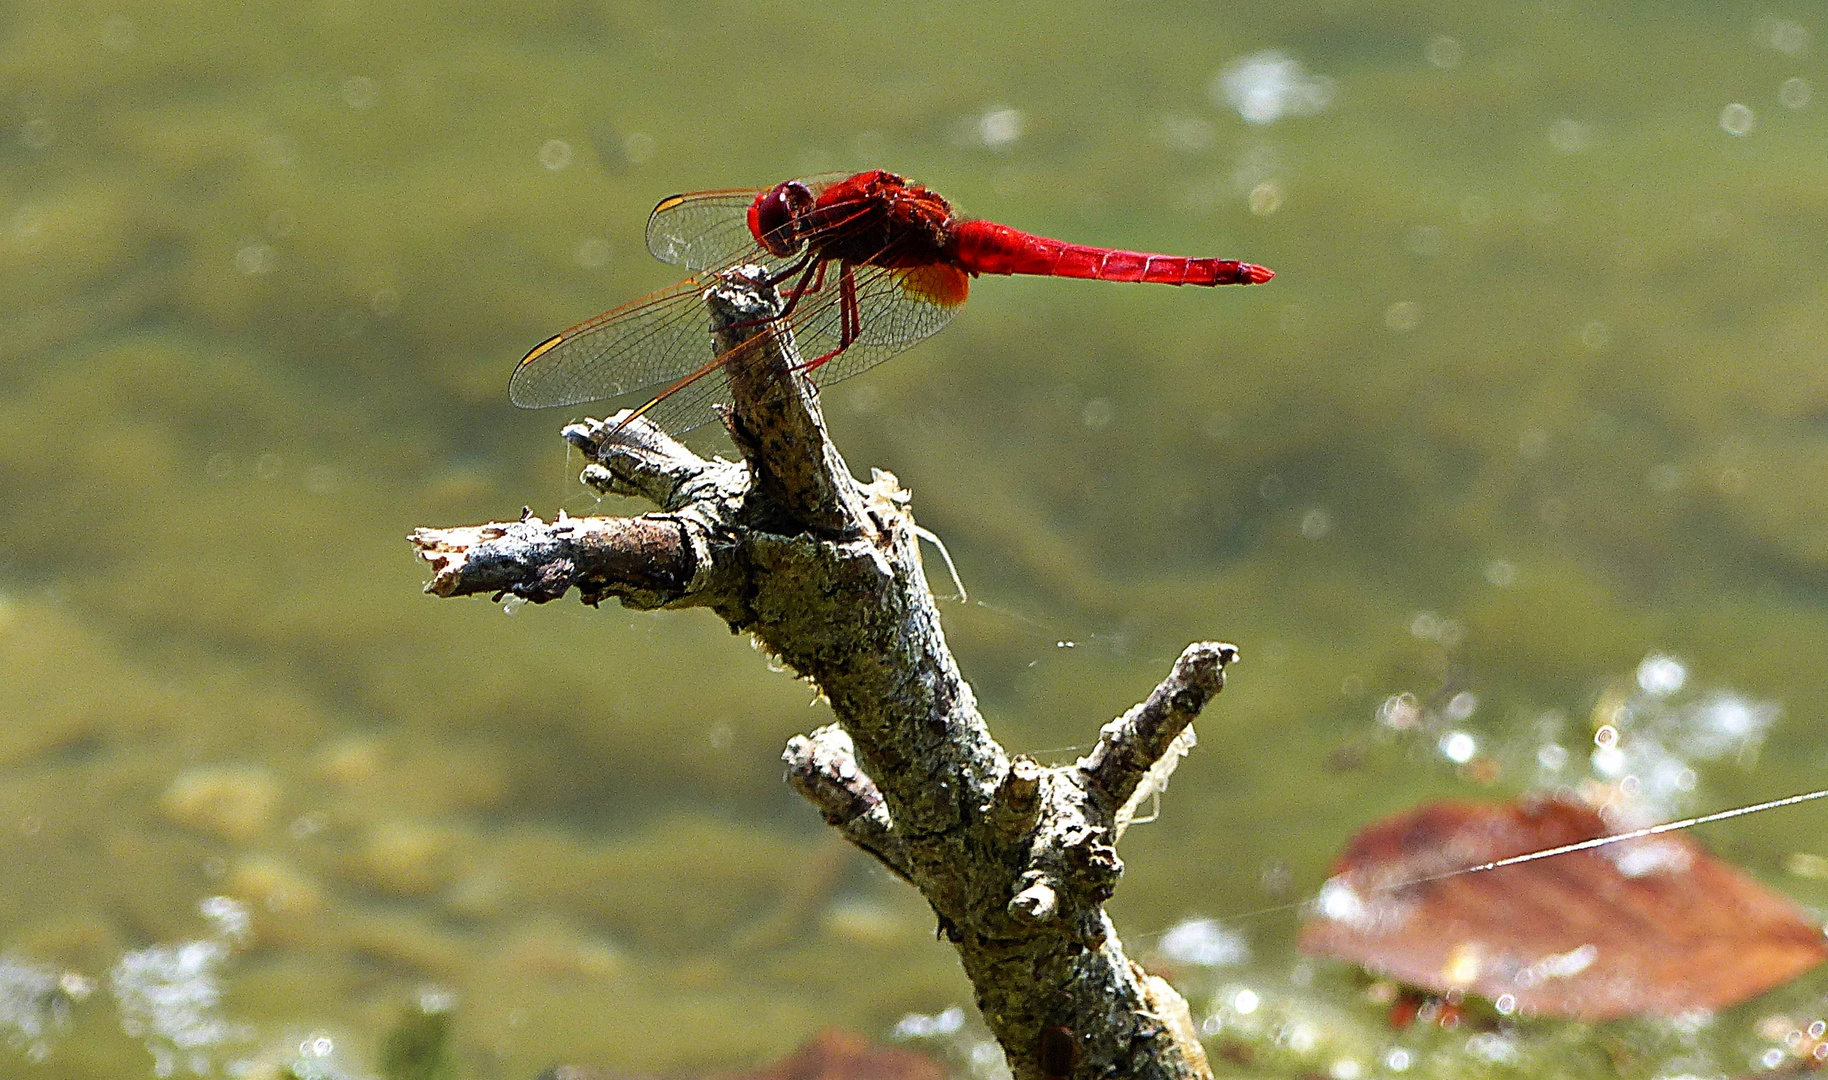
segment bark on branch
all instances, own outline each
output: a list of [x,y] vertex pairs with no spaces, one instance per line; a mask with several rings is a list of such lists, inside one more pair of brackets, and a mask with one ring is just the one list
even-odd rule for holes
[[726,370],[735,407],[725,417],[744,461],[704,460],[640,418],[569,425],[563,435],[590,459],[582,480],[599,490],[647,498],[661,509],[641,517],[539,520],[415,532],[410,539],[436,571],[428,590],[444,597],[488,592],[546,602],[575,586],[589,603],[611,595],[636,608],[708,606],[822,688],[838,723],[790,741],[785,754],[789,782],[845,837],[920,889],[958,953],[1018,1080],[1042,1080],[1044,1040],[1050,1079],[1069,1060],[1071,1077],[1203,1078],[1211,1076],[1184,999],[1127,958],[1103,908],[1123,870],[1115,844],[1137,800],[1159,789],[1191,741],[1190,722],[1220,688],[1236,649],[1215,642],[1191,645],[1148,699],[1104,727],[1097,747],[1073,765],[1050,767],[1008,755],[993,738],[946,645],[922,569],[908,496],[887,472],[859,484],[831,443],[791,334],[768,320],[781,302],[758,275],[739,271],[706,292],[717,350],[734,352]]

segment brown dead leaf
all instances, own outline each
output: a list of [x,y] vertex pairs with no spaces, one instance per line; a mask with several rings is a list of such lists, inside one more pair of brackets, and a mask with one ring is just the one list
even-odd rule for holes
[[[705,1080],[946,1080],[947,1072],[937,1061],[914,1051],[883,1046],[855,1033],[829,1029],[814,1036],[791,1055],[755,1071],[709,1074]],[[617,1080],[612,1074],[575,1066],[560,1066],[541,1074],[540,1080]]]
[[1507,803],[1436,803],[1371,825],[1350,841],[1299,938],[1302,951],[1350,960],[1374,972],[1438,993],[1471,992],[1495,1001],[1508,994],[1522,1013],[1598,1021],[1644,1014],[1666,1015],[1726,1008],[1790,980],[1828,958],[1823,932],[1792,903],[1706,852],[1692,839],[1668,834],[1425,883],[1412,882],[1475,865],[1612,833],[1598,813],[1583,804],[1553,798]]

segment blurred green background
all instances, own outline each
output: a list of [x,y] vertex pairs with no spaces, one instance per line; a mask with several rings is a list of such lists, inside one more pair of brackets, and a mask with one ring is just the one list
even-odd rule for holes
[[[401,1001],[448,992],[466,1075],[522,1079],[560,1059],[627,1071],[743,1067],[831,1023],[883,1035],[903,1016],[971,1002],[918,897],[839,845],[780,782],[782,742],[827,720],[812,694],[707,615],[432,601],[403,537],[414,526],[641,509],[592,501],[556,432],[574,413],[514,411],[506,375],[533,342],[677,277],[642,248],[646,212],[667,193],[882,166],[936,187],[969,213],[1080,242],[1257,261],[1279,272],[1270,286],[1218,291],[985,278],[951,329],[825,398],[851,467],[893,470],[956,558],[973,602],[946,608],[946,632],[1009,749],[1058,761],[1151,687],[1188,640],[1223,637],[1244,653],[1154,823],[1131,832],[1114,917],[1138,955],[1181,918],[1215,916],[1250,945],[1243,964],[1179,967],[1198,1016],[1247,1046],[1222,1067],[1262,1075],[1727,1075],[1774,1048],[1771,1016],[1820,1016],[1827,977],[1693,1025],[1526,1025],[1498,1051],[1457,1034],[1394,1033],[1340,968],[1295,957],[1296,912],[1232,917],[1309,896],[1354,828],[1422,798],[1619,782],[1587,753],[1650,653],[1678,658],[1688,701],[1734,699],[1767,721],[1651,809],[1705,810],[1822,784],[1828,618],[1828,27],[1817,4],[1320,2],[1315,5],[581,0],[547,4],[18,2],[0,6],[0,927],[0,1073],[10,1076],[367,1075]],[[1712,829],[1708,843],[1806,905],[1828,905],[1826,811],[1801,808]],[[166,974],[198,995],[194,1014],[135,1019],[129,958],[194,940],[234,944]],[[971,1027],[935,1042],[965,1071],[995,1073]],[[213,894],[241,900],[253,922],[240,938],[197,912]],[[1264,1007],[1233,1016],[1241,985]]]

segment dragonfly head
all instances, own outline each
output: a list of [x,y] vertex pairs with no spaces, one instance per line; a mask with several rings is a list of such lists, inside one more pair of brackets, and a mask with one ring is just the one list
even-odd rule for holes
[[816,203],[816,198],[808,186],[800,181],[795,180],[782,183],[757,196],[748,210],[748,225],[753,235],[769,252],[778,257],[792,256],[802,245],[803,241],[799,234],[798,219]]

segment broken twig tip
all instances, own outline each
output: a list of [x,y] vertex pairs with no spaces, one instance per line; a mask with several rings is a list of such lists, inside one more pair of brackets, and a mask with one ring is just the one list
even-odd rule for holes
[[1023,918],[1036,922],[1047,922],[1057,913],[1059,900],[1056,891],[1044,882],[1037,882],[1020,892],[1009,902],[1008,911],[1012,917]]

